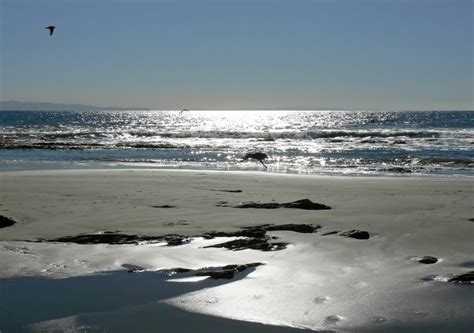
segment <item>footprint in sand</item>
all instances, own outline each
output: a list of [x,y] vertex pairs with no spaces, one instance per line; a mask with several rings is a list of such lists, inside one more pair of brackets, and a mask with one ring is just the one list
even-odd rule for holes
[[322,304],[328,302],[329,298],[330,297],[324,296],[318,296],[314,298],[313,302],[317,304]]
[[326,317],[325,322],[327,324],[335,324],[343,320],[343,317],[338,315],[331,315]]

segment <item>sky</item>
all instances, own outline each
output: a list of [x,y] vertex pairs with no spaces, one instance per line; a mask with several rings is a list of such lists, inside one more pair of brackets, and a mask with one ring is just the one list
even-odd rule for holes
[[[474,70],[474,0],[146,0],[0,0],[0,100],[33,101],[88,104],[102,106],[132,106],[156,109],[270,109],[275,108],[405,110],[474,110],[473,84]],[[50,25],[58,27],[51,38],[45,28]]]

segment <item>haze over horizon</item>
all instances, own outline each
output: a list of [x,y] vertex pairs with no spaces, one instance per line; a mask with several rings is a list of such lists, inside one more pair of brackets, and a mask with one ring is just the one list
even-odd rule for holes
[[[141,0],[133,2],[123,0],[77,1],[39,0],[0,0],[1,26],[0,100],[37,101],[54,103],[126,106],[133,105],[154,109],[273,109],[288,108],[311,109],[456,110],[474,110],[473,85],[474,70],[473,51],[473,2],[468,0],[417,0],[413,1],[397,0],[377,1],[373,0],[341,1],[274,0],[236,1]],[[51,38],[44,26],[55,25],[57,29]]]

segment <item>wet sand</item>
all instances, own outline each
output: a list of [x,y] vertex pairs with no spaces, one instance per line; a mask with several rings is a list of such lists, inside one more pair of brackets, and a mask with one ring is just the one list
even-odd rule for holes
[[[112,328],[107,322],[115,322],[113,331],[132,327],[142,331],[153,326],[155,315],[165,321],[164,313],[173,313],[173,319],[166,321],[171,330],[174,320],[194,331],[196,317],[206,322],[209,331],[231,331],[248,328],[263,329],[244,322],[278,325],[290,331],[294,328],[318,330],[376,331],[434,329],[441,331],[473,329],[474,319],[469,311],[474,305],[474,292],[472,283],[455,283],[454,276],[472,271],[474,260],[472,209],[473,178],[439,178],[325,177],[231,172],[144,170],[91,170],[83,171],[0,172],[0,215],[17,222],[0,230],[0,282],[9,318],[21,318],[9,324],[27,331],[86,326],[99,331]],[[166,277],[156,271],[173,268],[197,270],[206,267],[224,267],[228,265],[245,265],[258,262],[264,264],[234,275],[228,279],[214,280],[207,278],[198,282],[168,282],[184,277],[179,273]],[[117,295],[99,294],[65,296],[56,289],[62,282],[82,291],[95,288],[93,283],[80,290],[81,281],[95,281],[99,275],[107,282],[123,276],[144,276],[116,283]],[[134,286],[166,286],[174,291],[162,297],[151,293],[136,297],[121,289],[121,283]],[[35,305],[49,309],[44,316],[32,317],[28,313],[38,313],[34,308],[21,306],[29,300],[28,293],[13,292],[37,285],[38,281],[46,281],[48,288],[29,289]],[[60,302],[86,304],[80,308],[71,307],[68,313],[57,311],[47,300],[48,293]],[[332,209],[310,210],[286,205],[303,199],[326,206]],[[118,308],[110,305],[116,296],[125,304]],[[93,241],[79,244],[77,235]],[[123,312],[131,321],[127,324],[123,318]],[[248,243],[261,244],[249,249]]]

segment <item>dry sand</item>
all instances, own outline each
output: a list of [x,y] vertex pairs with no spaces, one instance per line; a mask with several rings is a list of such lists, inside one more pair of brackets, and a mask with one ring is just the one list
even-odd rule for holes
[[[0,274],[4,279],[22,276],[39,276],[54,278],[90,275],[97,272],[121,270],[132,265],[148,271],[177,267],[194,269],[232,264],[266,263],[242,278],[167,298],[160,301],[189,311],[233,319],[316,330],[381,331],[471,331],[474,326],[472,311],[474,304],[474,286],[445,282],[452,276],[472,270],[474,263],[474,223],[472,219],[473,178],[439,178],[325,177],[232,172],[143,170],[96,170],[82,171],[0,172],[0,214],[18,221],[15,225],[0,230]],[[123,245],[85,245],[30,241],[110,231],[139,235],[157,235],[173,234],[196,236],[212,231],[236,231],[243,227],[256,226],[263,224],[318,224],[322,227],[314,234],[302,234],[289,231],[273,231],[269,234],[290,245],[282,251],[232,250],[203,247],[223,241],[218,239],[193,238],[191,243],[174,247],[157,244]],[[332,210],[268,209],[239,209],[231,207],[247,201],[288,202],[306,198],[330,206]],[[93,320],[82,313],[72,313],[74,326],[91,324],[103,327],[110,316],[95,316]],[[38,329],[48,320],[48,327],[65,327],[71,324],[71,315],[44,318],[29,326]],[[368,230],[371,239],[359,240],[335,234],[323,236],[327,231]],[[439,261],[434,264],[420,264],[415,258],[434,255]],[[127,314],[143,320],[143,312],[135,308]],[[152,207],[164,205],[175,206],[171,208]],[[121,315],[115,315],[114,320],[120,322]]]

